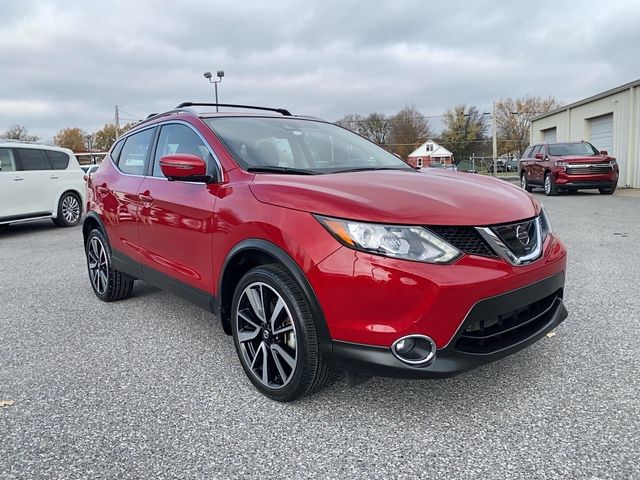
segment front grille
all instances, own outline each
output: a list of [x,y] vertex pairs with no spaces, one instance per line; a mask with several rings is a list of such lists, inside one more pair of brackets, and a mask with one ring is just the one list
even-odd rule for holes
[[592,164],[588,165],[567,165],[567,174],[606,174],[611,172],[612,168],[611,164]]
[[551,294],[526,306],[498,315],[494,315],[473,321],[473,323],[468,324],[456,341],[455,348],[463,352],[478,354],[489,354],[509,347],[532,336],[546,326],[552,318],[559,302],[562,297],[562,290],[557,290]]
[[480,235],[475,228],[471,227],[451,226],[428,226],[427,228],[463,253],[496,258],[497,256],[491,249]]

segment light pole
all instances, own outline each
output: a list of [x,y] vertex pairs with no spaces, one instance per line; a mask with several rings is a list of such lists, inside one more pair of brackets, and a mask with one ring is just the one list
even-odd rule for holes
[[212,77],[212,73],[210,72],[206,72],[204,73],[204,77],[209,80],[209,82],[214,84],[215,91],[215,95],[216,111],[217,113],[219,111],[218,106],[218,85],[222,80],[224,76],[224,71],[222,70],[218,70],[216,74],[218,78],[218,80],[213,80]]
[[92,136],[90,135],[86,135],[86,139],[88,144],[91,162],[91,164],[95,164],[95,160],[93,155],[92,146]]

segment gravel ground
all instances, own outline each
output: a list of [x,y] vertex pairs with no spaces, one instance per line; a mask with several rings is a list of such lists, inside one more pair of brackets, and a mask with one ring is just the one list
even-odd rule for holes
[[292,404],[280,405],[258,394],[244,376],[229,338],[210,314],[138,281],[132,299],[112,304],[102,303],[92,294],[85,269],[80,229],[57,229],[47,222],[18,225],[0,233],[0,399],[15,402],[0,408],[0,479],[79,478],[474,478],[627,478],[640,478],[640,409],[638,373],[640,317],[639,283],[640,199],[584,193],[542,199],[570,252],[566,296],[569,317],[552,336],[509,358],[449,380],[419,381],[376,378],[351,389],[340,374],[322,392]]

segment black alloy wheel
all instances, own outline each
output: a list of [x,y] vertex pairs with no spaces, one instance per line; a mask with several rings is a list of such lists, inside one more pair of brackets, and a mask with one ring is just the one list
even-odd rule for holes
[[111,259],[111,251],[108,243],[102,232],[98,229],[94,229],[89,233],[85,247],[87,260],[87,264],[90,281],[94,292],[99,299],[107,302],[121,300],[130,296],[133,288],[134,280],[114,268]]
[[287,271],[280,265],[273,264],[254,268],[243,276],[236,288],[232,305],[232,332],[237,353],[243,368],[253,385],[265,395],[275,400],[284,402],[294,400],[321,387],[329,376],[330,369],[321,352],[309,302]]

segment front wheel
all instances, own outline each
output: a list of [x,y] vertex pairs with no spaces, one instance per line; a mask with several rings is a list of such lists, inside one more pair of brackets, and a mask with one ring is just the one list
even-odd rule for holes
[[600,194],[605,195],[611,195],[615,192],[615,188],[600,188],[599,190]]
[[75,193],[69,192],[63,194],[59,202],[57,212],[57,217],[52,219],[55,224],[60,227],[69,227],[77,225],[80,221],[82,214],[82,207],[80,199]]
[[551,174],[549,172],[545,174],[544,181],[544,189],[545,195],[550,196],[558,195],[557,194],[557,187],[555,183],[553,181],[551,177]]
[[233,298],[231,323],[235,347],[243,369],[255,387],[263,394],[277,401],[285,402],[297,399],[320,388],[330,375],[330,368],[321,351],[309,302],[287,271],[278,264],[257,267],[246,273],[237,285]]
[[530,186],[526,177],[526,172],[523,172],[521,175],[521,188],[528,192],[532,192],[532,187]]

